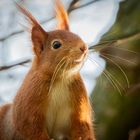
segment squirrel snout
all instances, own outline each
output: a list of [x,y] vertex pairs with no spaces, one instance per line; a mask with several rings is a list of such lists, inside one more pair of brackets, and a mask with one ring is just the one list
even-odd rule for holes
[[80,46],[80,50],[84,53],[87,51],[87,47],[86,46],[82,46],[81,48]]

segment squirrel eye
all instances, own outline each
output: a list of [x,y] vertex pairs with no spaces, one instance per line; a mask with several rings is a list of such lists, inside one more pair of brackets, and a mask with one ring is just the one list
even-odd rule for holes
[[52,45],[53,48],[56,49],[60,48],[62,46],[61,42],[57,41],[54,41]]

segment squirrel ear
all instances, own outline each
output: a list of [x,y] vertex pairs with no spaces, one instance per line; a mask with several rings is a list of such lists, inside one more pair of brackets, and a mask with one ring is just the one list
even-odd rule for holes
[[58,22],[58,29],[67,30],[69,30],[69,21],[67,12],[64,7],[60,0],[55,0],[55,5],[56,15]]
[[24,14],[31,25],[31,37],[33,45],[33,49],[36,55],[39,56],[43,50],[44,48],[46,39],[48,35],[46,31],[45,33],[45,31],[41,26],[38,21],[34,18],[30,12],[22,6],[20,4],[16,3],[16,5],[20,11]]
[[43,50],[44,50],[47,37],[48,36],[46,32],[41,28],[37,26],[34,26],[33,28],[32,26],[31,37],[33,44],[33,50],[38,57],[39,57]]

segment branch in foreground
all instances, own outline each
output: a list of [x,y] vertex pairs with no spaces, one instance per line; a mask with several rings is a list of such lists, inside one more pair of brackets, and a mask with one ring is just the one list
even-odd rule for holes
[[25,64],[30,62],[32,60],[28,59],[26,60],[24,60],[20,62],[11,64],[6,66],[0,66],[0,71],[6,70],[16,66]]

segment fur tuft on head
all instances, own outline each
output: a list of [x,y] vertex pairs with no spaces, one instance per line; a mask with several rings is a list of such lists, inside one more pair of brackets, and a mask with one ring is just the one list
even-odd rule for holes
[[24,14],[32,26],[36,26],[41,27],[39,23],[31,13],[20,4],[16,2],[15,2],[17,7],[21,12],[22,13]]
[[[24,14],[31,26],[31,29],[29,28],[31,32],[31,37],[33,45],[33,49],[37,57],[39,58],[45,47],[46,40],[48,37],[48,32],[45,31],[41,26],[41,25],[31,13],[25,8],[20,4],[18,3],[16,3],[17,8],[20,10],[22,14]],[[55,5],[56,15],[58,22],[58,29],[62,30],[66,30],[69,31],[69,25],[68,16],[66,11],[63,5],[60,0],[55,0]]]
[[43,50],[44,48],[44,44],[47,37],[47,32],[45,32],[45,31],[41,26],[40,24],[31,13],[20,4],[16,3],[17,8],[22,12],[20,13],[23,13],[31,25],[31,37],[33,44],[33,49],[36,55],[36,56],[40,57],[39,56]]
[[55,0],[55,7],[56,15],[58,22],[58,29],[67,30],[69,30],[69,21],[67,12],[64,7],[61,1],[59,0]]

